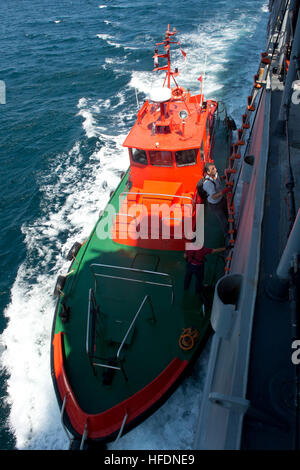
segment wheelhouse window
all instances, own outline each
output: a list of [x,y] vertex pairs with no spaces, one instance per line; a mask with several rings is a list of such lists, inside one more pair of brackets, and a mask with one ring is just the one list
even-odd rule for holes
[[130,150],[131,157],[133,162],[138,163],[143,165],[147,165],[148,161],[147,159],[147,155],[145,150],[132,148]]
[[190,149],[186,150],[180,151],[175,152],[175,158],[177,166],[181,166],[192,165],[196,163],[197,161],[197,149]]
[[165,166],[169,167],[173,166],[172,152],[168,151],[149,151],[149,155],[150,161],[151,164],[157,166]]

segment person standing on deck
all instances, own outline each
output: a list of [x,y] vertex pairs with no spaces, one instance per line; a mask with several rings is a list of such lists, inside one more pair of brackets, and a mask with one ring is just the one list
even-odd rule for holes
[[194,274],[196,278],[196,293],[200,295],[200,299],[204,306],[208,303],[207,302],[203,292],[204,266],[205,256],[209,254],[219,253],[220,252],[225,251],[225,247],[213,249],[204,247],[204,246],[200,249],[195,246],[195,249],[185,251],[184,257],[187,261],[184,282],[184,290],[187,290]]
[[203,188],[207,195],[207,204],[210,211],[214,213],[217,217],[220,223],[225,237],[227,237],[228,223],[228,216],[226,203],[225,194],[230,191],[230,188],[222,189],[221,181],[214,163],[206,163],[204,169],[206,175],[203,184]]

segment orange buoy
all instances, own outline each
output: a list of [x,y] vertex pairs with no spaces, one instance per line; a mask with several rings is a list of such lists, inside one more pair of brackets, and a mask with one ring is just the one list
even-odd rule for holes
[[179,339],[179,346],[182,350],[186,351],[190,350],[194,347],[195,343],[199,338],[199,333],[197,329],[193,328],[184,328],[182,334]]
[[245,143],[243,135],[243,129],[238,129],[237,133],[238,137],[238,141],[237,144],[241,146],[244,145],[245,145]]
[[248,96],[247,101],[247,107],[249,111],[253,111],[255,110],[255,106],[252,102],[252,96]]
[[268,58],[268,53],[264,52],[262,53],[261,54],[261,63],[266,64],[270,64],[271,62],[270,58]]
[[247,121],[247,114],[243,114],[242,117],[242,128],[245,129],[249,129],[250,126],[248,122]]
[[182,87],[176,87],[172,89],[171,94],[173,99],[177,100],[184,99],[187,93],[187,91]]
[[255,74],[254,77],[254,87],[258,89],[262,88],[261,87],[261,84],[260,84],[256,82],[260,79],[259,78],[258,74]]

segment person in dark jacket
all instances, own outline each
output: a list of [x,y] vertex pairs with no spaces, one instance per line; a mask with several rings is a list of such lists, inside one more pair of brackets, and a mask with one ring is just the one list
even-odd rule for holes
[[196,292],[200,297],[200,299],[204,306],[206,305],[206,299],[204,295],[203,288],[204,272],[204,268],[205,256],[209,254],[219,253],[220,252],[225,251],[225,247],[213,249],[211,248],[207,248],[203,246],[200,250],[196,247],[192,250],[186,250],[184,256],[187,262],[186,266],[186,270],[184,280],[184,290],[187,290],[189,287],[194,274],[196,278]]

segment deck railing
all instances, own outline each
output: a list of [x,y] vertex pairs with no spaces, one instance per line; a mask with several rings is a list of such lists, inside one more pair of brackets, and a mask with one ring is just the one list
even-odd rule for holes
[[[86,351],[95,375],[96,375],[95,367],[102,367],[117,370],[121,370],[127,382],[128,378],[125,372],[121,355],[124,345],[136,322],[147,300],[151,309],[152,319],[153,323],[156,322],[154,311],[150,296],[147,294],[143,299],[123,338],[118,349],[116,356],[111,358],[105,358],[95,355],[96,347],[96,329],[97,315],[100,311],[99,307],[96,302],[95,296],[92,287],[89,291],[89,296],[87,320],[86,345]],[[96,362],[99,360],[103,362]]]
[[[168,273],[164,273],[155,271],[145,270],[136,268],[111,265],[94,263],[89,265],[95,280],[95,293],[97,290],[97,277],[101,277],[113,279],[117,279],[130,282],[134,282],[165,287],[172,289],[172,305],[174,300],[174,287],[172,277]],[[116,269],[120,270],[125,273],[129,273],[133,274],[135,273],[143,275],[153,275],[156,277],[160,277],[164,279],[169,281],[168,283],[162,282],[158,282],[151,280],[137,279],[133,277],[120,276],[109,274],[97,273],[94,268],[98,267],[111,270],[112,269]]]
[[173,198],[186,199],[189,201],[194,202],[194,200],[192,197],[188,196],[172,194],[157,193],[139,192],[138,192],[125,191],[121,193],[120,197],[127,195],[146,196],[151,196],[156,197],[156,196],[160,197]]

